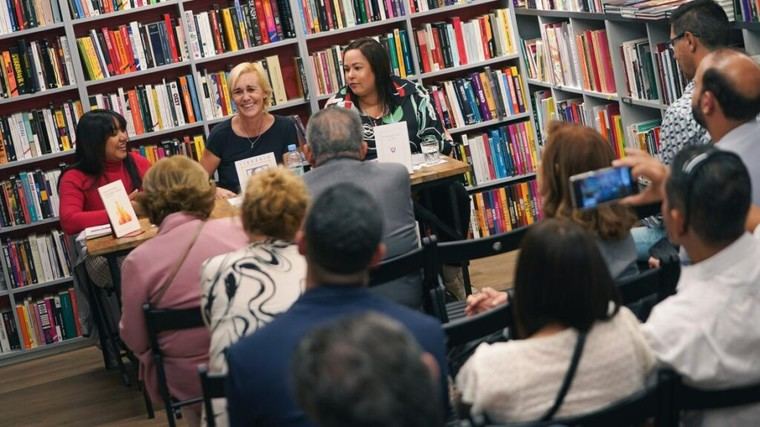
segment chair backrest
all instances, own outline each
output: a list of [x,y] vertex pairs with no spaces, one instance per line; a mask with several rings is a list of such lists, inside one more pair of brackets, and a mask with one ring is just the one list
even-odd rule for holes
[[163,356],[158,339],[160,333],[170,331],[191,329],[205,327],[199,306],[185,309],[155,309],[147,302],[143,307],[150,346],[158,377],[159,391],[164,402],[170,427],[175,425],[174,410],[182,406],[200,401],[197,399],[192,399],[188,401],[173,403],[168,387],[163,361]]
[[437,246],[437,261],[439,265],[446,264],[454,264],[476,259],[484,258],[510,252],[518,249],[523,238],[529,227],[523,227],[508,232],[484,238],[471,240],[464,240],[439,243]]
[[672,425],[673,421],[669,413],[672,407],[672,393],[675,375],[672,371],[662,370],[657,373],[657,383],[648,386],[644,389],[597,411],[573,417],[559,418],[549,421],[508,424],[504,427],[523,427],[578,426],[588,427],[627,426],[637,426],[651,418],[655,418],[657,426]]
[[216,398],[222,398],[226,397],[225,390],[225,385],[226,375],[217,373],[208,373],[208,365],[198,365],[198,370],[202,387],[203,397],[203,401],[207,427],[214,427],[216,426],[214,409],[211,401]]
[[513,325],[512,311],[510,304],[503,304],[492,309],[474,316],[454,320],[443,325],[443,328],[447,338],[447,345],[449,349],[489,335],[505,328]]
[[384,260],[370,271],[370,287],[377,286],[403,277],[417,272],[422,274],[423,281],[429,279],[433,274],[429,248],[436,239],[435,235],[423,239],[423,246],[413,250],[405,254]]
[[755,403],[760,404],[760,383],[727,389],[717,390],[706,390],[700,389],[678,382],[676,385],[676,405],[679,410],[705,410],[725,408],[745,405]]
[[659,268],[646,270],[636,275],[624,278],[616,282],[617,288],[621,295],[622,304],[631,307],[643,322],[646,318],[653,305],[675,293],[677,283],[680,273],[680,266],[677,261],[664,263]]

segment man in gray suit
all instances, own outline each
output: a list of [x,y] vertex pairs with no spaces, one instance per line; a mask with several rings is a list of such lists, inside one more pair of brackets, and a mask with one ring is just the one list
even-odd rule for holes
[[[387,248],[386,259],[401,255],[419,247],[412,201],[409,175],[405,167],[399,164],[363,161],[368,147],[362,139],[362,130],[360,118],[356,112],[337,107],[331,107],[318,112],[310,118],[307,128],[307,144],[304,148],[304,154],[312,166],[312,170],[303,176],[313,199],[317,198],[323,191],[339,183],[349,182],[361,187],[373,196],[381,208],[384,219],[383,242]],[[372,291],[412,308],[419,308],[422,304],[422,288],[420,275],[412,275],[371,289]]]

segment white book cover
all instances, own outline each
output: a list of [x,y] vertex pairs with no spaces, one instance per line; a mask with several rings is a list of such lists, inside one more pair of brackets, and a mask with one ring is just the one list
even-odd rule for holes
[[277,163],[274,154],[270,152],[265,154],[244,159],[235,162],[235,166],[242,193],[246,187],[249,177],[258,172],[271,168],[277,168]]
[[60,148],[58,144],[59,139],[58,137],[58,133],[55,127],[53,118],[51,110],[48,107],[42,110],[44,121],[45,132],[48,136],[50,143],[51,152],[54,153],[60,152]]
[[66,257],[64,253],[63,240],[66,238],[62,232],[58,230],[53,230],[53,238],[55,245],[55,249],[58,256],[59,264],[62,270],[63,275],[67,278],[70,274],[68,264],[66,261]]
[[411,174],[412,170],[412,162],[411,153],[406,122],[402,121],[397,123],[382,125],[374,127],[375,143],[379,162],[388,162],[403,164]]
[[31,41],[29,44],[31,52],[32,61],[36,71],[36,78],[40,93],[41,92],[47,90],[47,86],[48,82],[45,80],[42,68],[42,64],[40,60],[40,53],[38,43],[35,41]]
[[42,267],[46,281],[51,281],[55,279],[50,262],[49,252],[48,250],[46,237],[43,235],[36,236],[36,241],[38,248],[38,252],[40,256],[40,263]]
[[193,12],[189,10],[184,11],[185,27],[187,28],[188,36],[188,46],[191,52],[191,56],[195,59],[201,59],[201,52],[195,20],[193,16]]
[[147,68],[146,58],[142,49],[142,43],[140,37],[140,32],[139,27],[137,21],[130,21],[128,29],[128,33],[130,41],[132,48],[132,52],[135,62],[136,70],[143,70]]
[[98,191],[103,202],[113,229],[115,236],[119,238],[131,233],[141,231],[141,227],[138,219],[125,188],[121,180],[118,180],[98,188]]
[[5,326],[1,315],[0,317],[0,353],[10,352],[10,344]]
[[58,39],[60,48],[63,52],[64,63],[69,84],[73,84],[75,80],[75,76],[73,67],[72,60],[66,36],[62,36]]

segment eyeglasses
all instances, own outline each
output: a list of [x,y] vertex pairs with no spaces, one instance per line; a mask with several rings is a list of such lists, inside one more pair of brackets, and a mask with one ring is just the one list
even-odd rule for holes
[[699,35],[695,33],[685,31],[668,40],[668,43],[671,48],[675,48],[674,47],[675,42],[684,37],[687,33],[691,33],[693,37],[699,37]]

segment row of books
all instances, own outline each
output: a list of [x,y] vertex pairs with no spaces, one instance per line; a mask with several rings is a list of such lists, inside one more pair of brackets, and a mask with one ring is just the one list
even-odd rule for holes
[[655,62],[657,70],[657,77],[659,80],[662,93],[661,101],[665,104],[668,105],[680,98],[688,82],[675,59],[673,51],[667,43],[661,43],[656,45]]
[[17,40],[16,45],[0,51],[0,62],[2,63],[0,83],[0,96],[5,98],[18,96],[70,85],[75,83],[74,72],[68,45],[64,36],[50,40],[45,39],[37,41]]
[[105,27],[98,30],[92,28],[86,36],[77,38],[77,44],[85,74],[86,80],[100,80],[115,75],[120,75],[179,62],[188,57],[184,40],[184,32],[180,25],[174,25],[174,19],[168,14],[163,14],[163,20],[146,24],[135,21],[110,29]]
[[[99,0],[95,1],[91,0],[68,0],[68,5],[73,17],[76,19],[116,12],[138,8],[151,5],[163,3],[170,0]],[[52,4],[57,1],[51,0]]]
[[58,2],[53,0],[20,1],[18,0],[13,1],[6,0],[0,2],[0,34],[6,34],[37,27],[63,22],[62,14]]
[[661,142],[660,138],[661,122],[660,118],[639,123],[629,125],[627,129],[627,146],[645,151],[654,156],[659,154],[661,150]]
[[[313,69],[318,86],[318,94],[325,95],[335,93],[346,84],[343,68],[343,55],[345,51],[345,45],[335,45],[327,49],[313,52],[310,56],[312,61]],[[392,73],[403,78],[415,75],[411,53],[411,47],[407,31],[402,29],[394,29],[392,32],[375,37],[385,47],[390,59]]]
[[3,352],[8,352],[23,349],[27,350],[39,347],[47,344],[51,344],[74,338],[82,335],[82,329],[78,315],[78,302],[74,288],[68,288],[67,290],[37,298],[28,297],[21,303],[16,304],[15,310],[20,324],[16,327],[13,317],[13,313],[9,311],[2,312],[2,323],[0,323],[0,346]]
[[90,97],[90,104],[98,108],[116,111],[126,118],[127,126],[127,134],[132,136],[161,130],[165,130],[202,120],[201,111],[193,76],[189,75],[180,76],[175,80],[169,80],[163,79],[161,83],[139,85],[133,88],[118,88],[116,93],[98,94]]
[[541,209],[541,201],[536,179],[528,182],[519,183],[491,190],[476,193],[471,196],[471,229],[474,239],[499,234],[530,225],[541,220],[542,216]]
[[760,1],[756,0],[735,0],[733,5],[737,21],[750,22],[758,22],[760,19]]
[[468,185],[475,185],[484,184],[494,180],[535,172],[539,160],[531,124],[529,121],[525,121],[493,129],[476,134],[462,135],[462,144],[458,146],[459,158],[470,165],[470,170],[465,174]]
[[60,230],[53,230],[48,234],[32,234],[20,239],[12,240],[8,239],[3,242],[2,249],[9,275],[11,288],[19,288],[70,277],[71,273],[69,267],[74,260],[65,242],[68,238]]
[[463,23],[459,17],[452,17],[449,23],[441,22],[424,24],[422,29],[416,31],[416,38],[419,55],[424,73],[458,66],[516,53],[513,30],[512,32],[508,9],[497,9],[489,14],[481,16]]
[[643,38],[624,42],[620,47],[623,60],[626,79],[626,84],[627,90],[630,96],[635,99],[656,100],[660,98],[658,91],[654,67],[652,60],[652,50],[647,38]]
[[188,31],[190,53],[197,59],[201,58],[210,57],[227,52],[231,52],[296,37],[295,30],[289,0],[235,0],[234,5],[221,9],[217,3],[210,11],[202,11],[194,14],[193,11],[185,11],[184,18]]
[[436,85],[430,87],[430,95],[439,118],[446,129],[451,129],[495,119],[512,116],[526,111],[526,103],[523,83],[516,66],[512,66],[499,70],[492,70],[486,66],[482,72],[472,72],[466,77],[440,82]]
[[565,11],[576,12],[603,13],[605,5],[602,0],[514,0],[515,7],[527,8],[541,10]]
[[654,20],[667,18],[674,9],[690,0],[605,0],[605,12],[616,14],[629,18],[648,19]]
[[468,4],[472,0],[409,0],[409,9],[411,14],[422,12],[438,9],[443,7]]
[[205,139],[203,134],[197,134],[192,136],[188,135],[184,136],[181,140],[177,138],[166,139],[161,141],[156,145],[142,145],[138,147],[138,152],[152,164],[165,157],[176,155],[183,155],[199,162],[205,149]]
[[299,0],[298,6],[301,19],[307,34],[311,34],[351,27],[361,24],[386,20],[387,19],[406,15],[408,7],[406,0]]
[[5,227],[28,224],[59,216],[59,196],[57,186],[61,171],[57,169],[46,171],[38,170],[31,172],[20,172],[0,182],[0,225]]
[[79,118],[84,113],[80,100],[63,102],[63,105],[17,113],[6,116],[0,117],[0,164],[21,160],[32,159],[47,154],[73,150],[75,130]]

